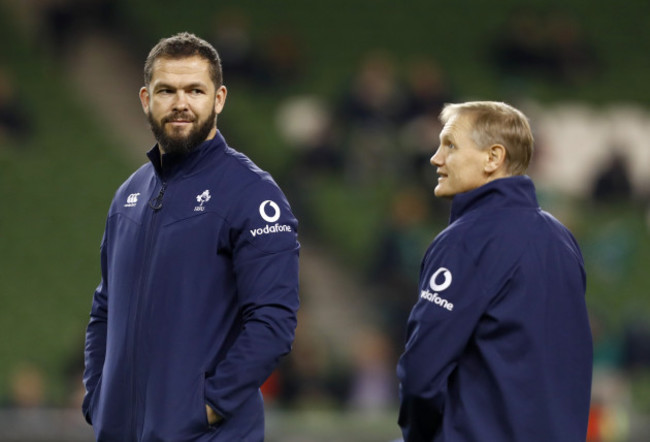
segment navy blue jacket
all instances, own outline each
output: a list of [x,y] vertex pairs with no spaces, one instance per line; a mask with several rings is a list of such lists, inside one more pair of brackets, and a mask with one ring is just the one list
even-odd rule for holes
[[592,343],[585,298],[585,275],[582,256],[575,239],[565,227],[538,206],[533,183],[527,176],[501,178],[453,198],[450,225],[437,236],[425,254],[421,269],[419,298],[409,317],[406,348],[398,364],[401,394],[399,421],[406,442],[422,441],[541,442],[576,442],[585,440],[590,400],[592,364]]
[[[84,382],[87,390],[82,411],[99,441],[262,441],[264,429],[263,404],[259,388],[273,370],[281,356],[289,352],[294,338],[298,305],[298,260],[297,223],[286,199],[270,176],[256,167],[249,159],[227,146],[219,133],[186,156],[163,155],[162,161],[156,146],[148,154],[151,161],[140,168],[119,188],[110,207],[101,248],[101,282],[95,292],[86,337]],[[205,403],[225,418],[218,426],[208,426]]]

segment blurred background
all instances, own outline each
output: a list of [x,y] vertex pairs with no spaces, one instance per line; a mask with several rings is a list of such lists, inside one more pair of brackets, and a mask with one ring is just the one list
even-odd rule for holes
[[145,56],[158,39],[186,29],[215,44],[222,58],[229,100],[218,124],[230,145],[250,156],[259,166],[271,172],[287,194],[301,223],[301,307],[295,348],[265,385],[268,441],[388,441],[398,438],[396,361],[404,345],[404,328],[410,308],[416,299],[419,263],[426,247],[447,222],[449,205],[432,197],[436,171],[427,162],[435,150],[440,127],[436,117],[443,102],[481,99],[508,101],[531,117],[537,148],[530,172],[538,187],[540,204],[572,229],[582,247],[588,271],[588,298],[595,345],[594,382],[588,441],[650,441],[650,431],[650,84],[650,4],[645,0],[612,1],[548,0],[487,2],[467,0],[453,2],[368,0],[331,0],[327,2],[240,0],[178,2],[166,0],[0,0],[0,441],[90,441],[93,434],[78,411],[82,397],[83,342],[93,291],[99,281],[99,249],[106,213],[115,189],[140,164],[153,141],[137,97]]

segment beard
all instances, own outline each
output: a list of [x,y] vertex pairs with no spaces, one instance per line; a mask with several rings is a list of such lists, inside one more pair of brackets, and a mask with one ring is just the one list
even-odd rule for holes
[[[162,152],[169,154],[186,154],[192,151],[207,139],[209,134],[216,124],[216,112],[213,108],[211,113],[205,121],[201,122],[186,112],[174,112],[157,121],[153,117],[150,111],[147,114],[147,118],[154,136],[160,147]],[[175,120],[187,120],[192,122],[192,127],[187,135],[175,134],[170,134],[165,131],[165,124]]]

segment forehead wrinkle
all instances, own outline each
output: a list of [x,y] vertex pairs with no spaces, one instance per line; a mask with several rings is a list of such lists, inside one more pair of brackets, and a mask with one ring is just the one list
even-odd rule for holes
[[196,77],[201,77],[205,76],[208,80],[211,80],[209,66],[205,61],[197,57],[189,57],[180,59],[164,58],[160,58],[153,62],[151,83],[155,83],[159,76],[158,81],[164,81],[168,78],[170,82],[178,78],[191,76]]
[[179,82],[173,83],[166,81],[159,81],[156,85],[156,87],[165,87],[176,88],[178,84],[182,85],[182,88],[186,89],[201,88],[205,88],[206,84],[202,82],[198,81],[194,81],[186,84],[186,83]]
[[150,83],[153,90],[167,89],[171,89],[175,90],[180,89],[186,90],[195,89],[209,89],[209,86],[204,82],[193,79],[186,83],[181,75],[180,77],[174,78],[156,79]]

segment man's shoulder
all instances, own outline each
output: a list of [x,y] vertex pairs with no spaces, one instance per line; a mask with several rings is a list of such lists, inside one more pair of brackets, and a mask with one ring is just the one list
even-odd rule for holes
[[246,155],[228,146],[225,151],[224,162],[225,160],[224,174],[223,178],[228,187],[236,194],[247,194],[254,193],[269,188],[279,190],[279,187],[270,173],[262,169],[252,160]]
[[452,249],[462,251],[479,261],[483,258],[491,259],[496,255],[500,254],[507,250],[509,255],[515,253],[518,248],[525,247],[528,232],[532,227],[529,222],[531,214],[526,214],[524,209],[511,210],[493,210],[483,211],[479,210],[468,213],[457,219],[437,235],[430,248]]
[[133,172],[132,172],[130,176],[124,180],[118,188],[115,194],[119,194],[127,189],[144,182],[150,180],[154,176],[155,172],[153,166],[149,161],[143,164]]
[[245,154],[231,147],[227,147],[225,150],[225,160],[229,169],[231,169],[233,173],[241,174],[244,179],[252,181],[268,178],[270,178],[270,174],[261,168],[249,157]]

